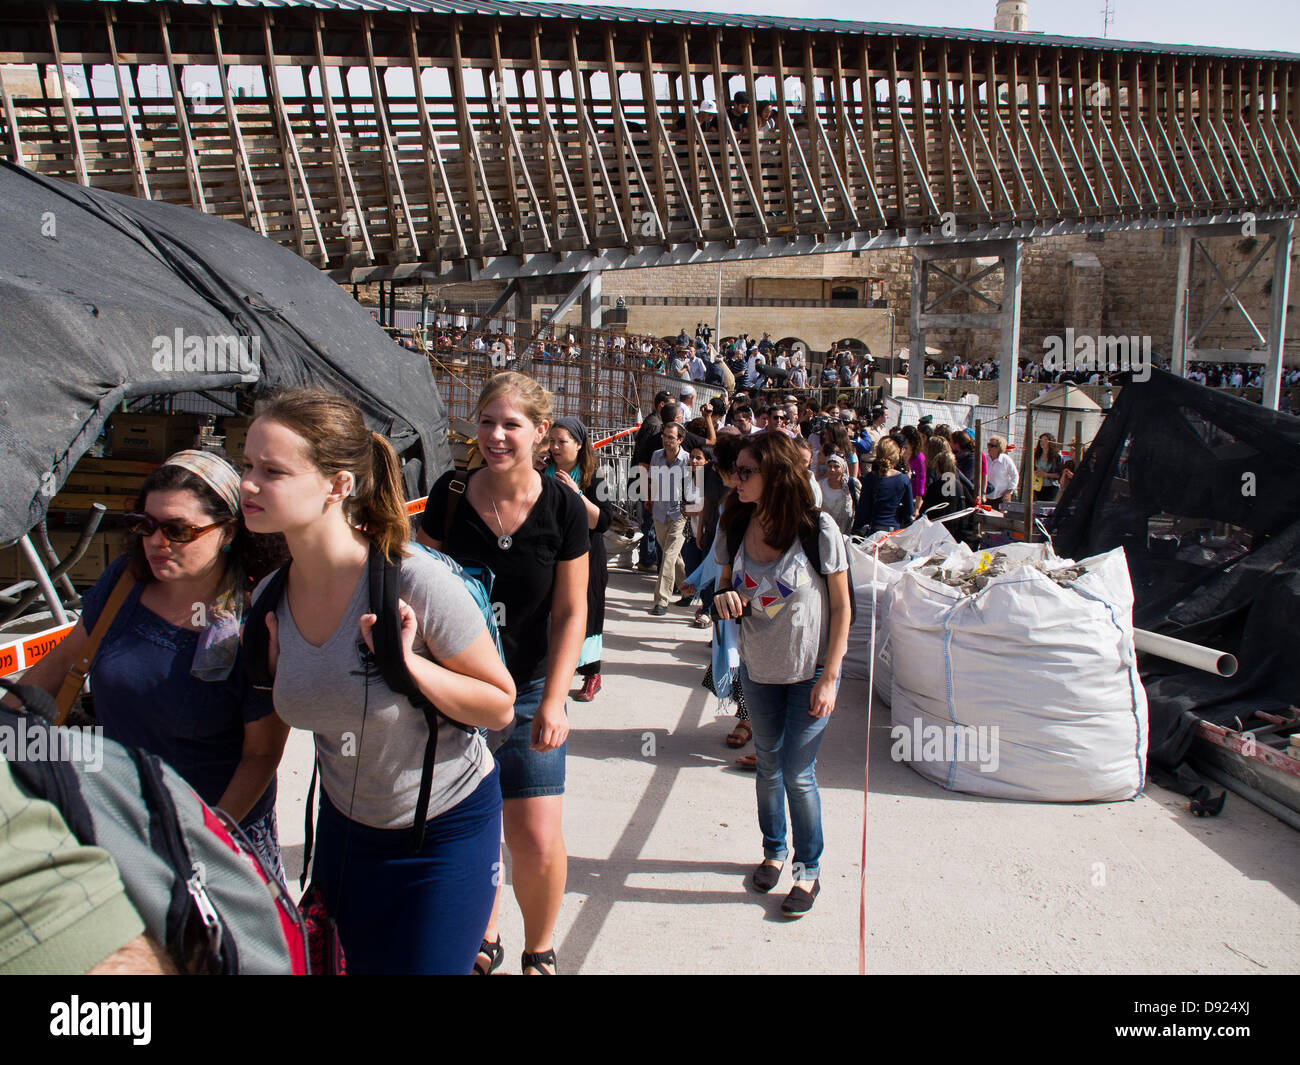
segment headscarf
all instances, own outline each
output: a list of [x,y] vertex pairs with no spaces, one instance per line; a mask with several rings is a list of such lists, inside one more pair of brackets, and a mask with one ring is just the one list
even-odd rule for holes
[[561,415],[555,417],[552,422],[552,426],[564,429],[570,434],[577,443],[580,451],[586,445],[589,435],[586,428],[580,419],[575,416]]
[[[554,418],[552,422],[552,428],[561,428],[566,430],[578,445],[579,453],[586,446],[588,438],[588,431],[580,419],[575,416],[560,415]],[[572,480],[581,488],[581,464],[579,460],[571,471],[566,471]],[[556,466],[553,459],[548,461],[543,471],[544,476],[554,477],[556,472]]]
[[[229,677],[238,654],[244,607],[245,576],[241,562],[232,557],[227,564],[227,577],[222,590],[213,604],[211,615],[201,630],[190,673],[194,678],[206,681],[222,681]],[[229,461],[211,453],[194,450],[184,450],[169,457],[163,465],[180,467],[200,478],[228,508],[229,517],[237,520],[240,515],[240,475]]]

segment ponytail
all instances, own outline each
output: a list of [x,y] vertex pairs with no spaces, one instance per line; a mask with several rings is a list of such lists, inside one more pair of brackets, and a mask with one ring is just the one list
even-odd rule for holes
[[390,562],[397,562],[403,554],[403,548],[410,535],[410,522],[406,513],[404,494],[397,456],[389,441],[378,433],[370,432],[370,438],[372,459],[369,496],[357,499],[356,517],[366,534]]
[[360,409],[340,396],[318,389],[300,388],[284,391],[261,404],[257,416],[280,423],[304,439],[308,456],[319,471],[330,477],[345,470],[354,476],[353,494],[344,503],[344,515],[350,524],[360,528],[392,563],[399,560],[411,535],[398,459],[389,441],[366,428]]

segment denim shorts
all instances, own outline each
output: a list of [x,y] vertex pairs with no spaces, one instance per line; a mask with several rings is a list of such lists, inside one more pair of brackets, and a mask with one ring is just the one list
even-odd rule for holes
[[531,749],[533,720],[542,700],[545,687],[545,677],[520,686],[514,707],[515,719],[513,731],[495,756],[500,769],[502,799],[520,799],[564,794],[566,744],[552,751],[540,753]]

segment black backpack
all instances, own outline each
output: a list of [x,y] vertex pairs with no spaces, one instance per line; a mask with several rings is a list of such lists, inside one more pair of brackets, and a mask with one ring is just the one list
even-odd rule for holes
[[[401,572],[399,566],[391,562],[372,543],[368,561],[369,609],[377,618],[372,633],[375,663],[383,680],[392,691],[405,697],[424,714],[429,733],[425,751],[410,848],[412,855],[422,847],[430,798],[437,747],[438,723],[440,717],[466,732],[476,732],[475,727],[444,717],[423,694],[406,666],[401,650],[399,597]],[[269,635],[265,618],[277,608],[284,594],[289,568],[287,564],[272,574],[262,593],[249,609],[243,635],[245,670],[251,685],[268,689],[274,685],[269,668]],[[304,862],[305,874],[312,847],[311,814],[317,773],[314,767],[307,800],[307,834]]]
[[[825,581],[827,579],[821,568],[822,564],[818,517],[822,512],[820,508],[814,508],[808,512],[807,520],[801,521],[799,531],[799,540],[804,553],[815,573]],[[747,531],[752,515],[752,510],[739,524],[725,529],[726,543],[729,556],[733,559]],[[851,557],[848,553],[846,543],[846,557],[850,563],[847,571],[848,595],[850,602],[850,628],[857,618],[857,606],[854,586]]]

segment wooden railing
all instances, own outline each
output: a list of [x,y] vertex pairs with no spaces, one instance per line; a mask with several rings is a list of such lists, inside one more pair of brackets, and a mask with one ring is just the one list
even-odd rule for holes
[[[44,64],[36,93],[17,88],[15,68],[0,69],[0,154],[19,165],[88,185],[180,203],[243,222],[328,268],[751,239],[762,241],[896,230],[949,236],[961,228],[1296,210],[1300,203],[1300,60],[1282,55],[1189,54],[1032,37],[978,41],[880,32],[761,30],[745,24],[658,25],[542,16],[441,16],[292,7],[211,7],[177,3],[19,2],[0,10],[0,64]],[[743,89],[756,101],[771,85],[777,100],[770,130],[752,110],[737,123],[698,111],[701,101]],[[59,72],[79,67],[92,91],[75,93]]]

